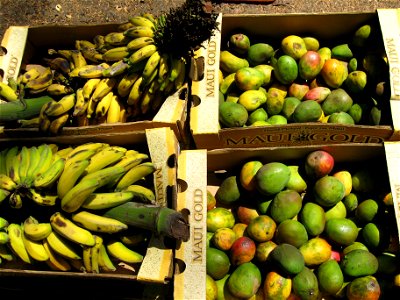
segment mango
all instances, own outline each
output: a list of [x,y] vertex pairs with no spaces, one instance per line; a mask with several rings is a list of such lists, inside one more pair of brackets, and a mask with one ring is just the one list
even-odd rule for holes
[[316,87],[311,89],[304,95],[303,101],[304,100],[313,100],[318,102],[319,103],[323,102],[331,92],[331,89],[327,87]]
[[276,223],[270,216],[266,215],[259,215],[259,216],[253,219],[248,225],[246,231],[248,236],[255,241],[260,242],[265,242],[270,240],[273,238],[277,225]]
[[314,267],[319,265],[331,258],[332,251],[332,247],[326,239],[319,237],[315,237],[310,239],[300,246],[299,250],[304,257],[305,265],[309,267]]
[[232,246],[233,244],[236,239],[236,235],[234,231],[230,228],[218,228],[215,232],[211,240],[212,244],[218,249],[225,251],[229,250]]
[[272,125],[284,125],[288,123],[288,120],[282,115],[273,115],[268,118],[266,122]]
[[232,102],[224,102],[220,104],[219,109],[219,120],[222,125],[228,127],[228,128],[233,127],[242,127],[246,124],[248,117],[248,112],[244,106],[238,103]]
[[312,51],[317,51],[319,49],[320,45],[320,44],[317,38],[311,36],[307,36],[302,38],[306,46],[306,49]]
[[362,243],[357,241],[352,243],[343,249],[342,254],[345,255],[351,251],[355,250],[356,249],[360,249],[364,250],[369,251],[367,247]]
[[236,297],[243,298],[249,298],[256,294],[257,291],[261,285],[262,282],[261,273],[257,266],[251,262],[246,263],[242,264],[234,270],[228,279],[227,284],[229,290],[232,295]]
[[241,168],[239,177],[241,185],[245,190],[252,191],[256,190],[256,181],[255,176],[258,170],[263,166],[262,162],[258,161],[259,160],[255,160],[253,161],[249,161],[244,164]]
[[348,71],[347,64],[344,62],[333,58],[326,60],[322,69],[320,73],[322,77],[328,86],[332,88],[339,88],[343,83],[346,79],[348,75]]
[[332,56],[331,49],[327,47],[323,47],[317,50],[317,51],[320,55],[321,58],[324,64],[327,60],[328,60],[332,58]]
[[237,176],[233,175],[228,177],[223,180],[218,189],[215,195],[217,202],[228,205],[230,205],[238,201],[239,200],[241,195],[239,187],[240,182]]
[[264,82],[264,73],[255,68],[249,67],[245,67],[236,71],[235,76],[235,82],[237,87],[243,91],[252,90],[258,90]]
[[296,108],[301,102],[298,98],[294,97],[286,97],[284,100],[283,106],[281,112],[282,115],[289,121],[293,121],[293,118],[292,118],[294,111]]
[[290,84],[294,82],[298,76],[299,71],[298,70],[298,66],[296,60],[292,57],[288,55],[283,55],[278,58],[273,57],[271,61],[271,63],[274,69],[273,68],[273,73],[276,79],[281,83],[286,85]]
[[273,83],[268,89],[267,93],[266,110],[269,116],[279,114],[282,110],[284,101],[287,94],[287,90],[286,86],[283,85],[278,83]]
[[360,124],[361,121],[363,117],[363,108],[360,104],[356,103],[353,103],[353,104],[347,112],[352,118],[353,119],[355,124]]
[[372,28],[370,24],[366,24],[361,26],[354,32],[352,39],[352,45],[361,48],[366,46],[369,38],[371,34]]
[[355,122],[351,115],[346,112],[342,111],[338,112],[335,112],[331,114],[328,118],[328,123],[342,124],[349,125],[355,125]]
[[346,218],[347,214],[347,211],[345,206],[343,202],[341,201],[340,200],[337,204],[331,207],[326,209],[325,213],[325,217],[326,221],[327,221],[334,218]]
[[235,210],[235,214],[238,222],[239,222],[243,223],[247,225],[254,219],[259,216],[259,213],[257,209],[251,205],[249,204],[244,204],[246,203],[239,205]]
[[337,178],[344,184],[345,188],[345,196],[349,195],[351,193],[352,187],[352,182],[351,173],[347,170],[338,170],[332,175]]
[[292,281],[290,276],[283,276],[275,271],[269,271],[266,275],[263,285],[264,299],[288,299],[291,293],[292,287]]
[[217,289],[217,285],[215,281],[210,275],[206,274],[206,300],[213,300],[217,299],[217,295],[218,291]]
[[311,100],[304,100],[297,105],[292,115],[293,119],[293,121],[297,123],[310,122],[315,122],[319,120],[322,114],[322,110],[321,106],[317,101]]
[[307,48],[304,40],[300,37],[296,35],[289,35],[282,39],[281,43],[281,47],[284,53],[287,55],[291,56],[293,59],[298,60],[307,52]]
[[264,108],[262,107],[259,108],[251,112],[248,118],[247,124],[250,125],[258,121],[264,121],[264,122],[268,119],[268,115]]
[[324,150],[316,150],[309,153],[306,158],[304,165],[307,176],[311,179],[317,179],[329,174],[332,170],[335,164],[334,157],[328,152]]
[[322,109],[323,110],[325,115],[329,115],[334,113],[337,112],[346,112],[350,109],[353,104],[353,101],[349,94],[343,89],[341,88],[336,88],[338,89],[333,89],[330,94],[326,97],[325,101],[323,101],[321,105]]
[[317,236],[324,231],[326,221],[324,209],[319,205],[315,203],[311,202],[307,202],[302,208],[299,217],[299,221],[303,224],[307,231],[308,235],[313,236]]
[[222,228],[231,228],[233,227],[235,223],[235,219],[233,213],[229,210],[225,208],[221,207],[217,207],[212,209],[207,212],[207,231],[210,232],[215,232],[217,229]]
[[245,34],[241,33],[235,33],[237,34],[232,34],[229,39],[228,46],[231,51],[239,55],[243,55],[246,54],[250,47],[251,42],[250,41],[249,37]]
[[303,224],[298,221],[293,219],[289,219],[282,222],[278,225],[275,234],[275,239],[278,244],[287,243],[299,248],[308,241],[308,235],[306,230]]
[[269,241],[257,243],[256,248],[256,253],[255,258],[256,258],[258,262],[267,262],[269,256],[272,251],[276,246],[277,248],[277,244],[271,240],[269,240]]
[[216,203],[216,200],[213,194],[208,190],[207,191],[207,211],[215,207]]
[[324,62],[318,52],[309,50],[302,56],[301,57],[298,62],[298,69],[299,75],[302,79],[306,80],[310,80],[314,78],[319,74],[322,69]]
[[263,194],[268,196],[276,194],[284,189],[286,185],[289,180],[291,172],[287,165],[280,162],[271,162],[264,165],[257,171],[256,176],[256,182],[257,190]]
[[228,93],[236,87],[235,78],[236,72],[233,72],[223,78],[219,86],[219,91],[224,95],[228,94]]
[[346,295],[349,300],[365,299],[374,300],[379,300],[381,293],[381,289],[379,283],[375,277],[367,275],[369,276],[364,276],[353,279],[348,285],[346,289]]
[[340,264],[344,274],[348,276],[354,277],[358,277],[370,275],[374,275],[378,269],[378,260],[375,255],[368,251],[359,249],[357,249],[347,253],[343,258]]
[[304,267],[302,271],[295,275],[292,281],[293,283],[293,293],[297,296],[302,300],[315,300],[320,299],[320,296],[318,280],[316,276],[312,270],[306,267]]
[[251,112],[257,109],[262,105],[267,102],[267,97],[263,91],[259,90],[247,90],[240,94],[238,101],[238,104],[242,105],[248,112]]
[[305,191],[307,187],[307,183],[302,176],[299,171],[299,166],[297,165],[291,165],[287,166],[289,167],[291,174],[289,180],[286,185],[286,188],[295,191],[299,193],[301,193]]
[[345,196],[343,200],[342,200],[345,206],[348,213],[353,212],[356,208],[358,205],[358,196],[354,193],[352,192],[348,194],[350,195]]
[[220,68],[225,72],[228,74],[234,73],[238,70],[244,67],[249,67],[249,63],[246,59],[238,57],[229,51],[227,50],[222,50],[220,54]]
[[223,278],[229,271],[231,264],[228,255],[223,251],[215,248],[209,247],[206,252],[206,270],[207,274],[213,278],[215,280],[219,280]]
[[364,71],[358,70],[349,73],[344,83],[349,92],[354,93],[361,93],[365,88],[367,84],[367,75]]
[[[229,92],[226,96],[225,102],[232,102],[237,103],[239,100],[240,93],[233,92]],[[221,101],[220,104],[222,103]]]
[[369,118],[369,123],[372,125],[380,125],[382,116],[382,112],[381,109],[376,106],[373,106],[370,111]]
[[255,69],[260,71],[263,73],[264,77],[264,81],[262,85],[264,87],[265,87],[269,86],[272,82],[272,75],[273,67],[270,65],[264,64],[261,64],[254,66]]
[[309,90],[310,88],[308,84],[302,83],[294,82],[289,86],[288,91],[288,96],[292,97],[296,97],[297,99],[302,100],[305,95]]
[[270,214],[276,223],[280,223],[285,220],[290,219],[297,215],[300,211],[302,206],[302,199],[300,195],[297,191],[287,189],[276,194],[270,205]]
[[347,218],[337,218],[335,219],[327,220],[324,232],[327,236],[329,240],[339,245],[347,246],[355,242],[358,236],[358,229],[355,223],[351,220]]
[[249,61],[250,65],[255,66],[255,65],[264,64],[268,62],[274,53],[274,48],[270,45],[266,43],[255,43],[250,46],[247,53],[247,60]]
[[341,269],[339,263],[335,260],[331,259],[326,261],[319,266],[316,272],[317,278],[322,292],[326,293],[333,296],[340,290],[344,282],[344,277]]
[[320,205],[324,207],[331,207],[335,205],[344,198],[345,188],[343,184],[340,180],[335,177],[330,175],[326,175],[326,176],[319,178],[315,183],[313,190],[315,201]]
[[271,261],[274,265],[278,267],[281,272],[286,275],[293,275],[297,274],[302,271],[305,265],[303,256],[299,250],[294,246],[290,244],[285,243],[281,243],[274,248],[271,252],[269,256],[269,261]]
[[256,250],[256,245],[254,241],[250,238],[246,236],[242,236],[234,241],[229,251],[230,259],[232,265],[237,266],[238,266],[251,261],[254,258]]
[[349,44],[341,44],[336,46],[331,49],[332,57],[340,60],[348,61],[353,57],[353,53],[349,46]]
[[348,64],[348,71],[351,72],[356,71],[358,68],[358,63],[357,58],[353,57],[354,58],[351,58]]

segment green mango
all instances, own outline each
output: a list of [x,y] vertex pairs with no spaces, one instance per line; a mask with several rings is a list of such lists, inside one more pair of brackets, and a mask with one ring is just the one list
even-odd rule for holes
[[315,122],[319,120],[322,114],[322,110],[321,106],[317,101],[311,100],[304,100],[298,105],[296,107],[293,113],[292,118],[293,116],[293,121],[297,123],[310,122]]
[[367,75],[364,71],[358,70],[349,73],[344,83],[348,91],[352,93],[360,93],[363,91],[367,84]]
[[266,43],[255,43],[257,44],[252,44],[249,48],[247,54],[247,60],[249,61],[250,65],[254,66],[267,63],[273,55],[274,53],[274,48],[270,45]]
[[331,50],[332,54],[332,58],[335,58],[341,60],[348,61],[353,57],[353,53],[348,44],[343,44],[335,46]]
[[333,89],[331,92],[322,103],[321,106],[323,111],[326,116],[330,115],[336,112],[342,112],[340,111],[346,112],[350,109],[353,104],[353,101],[349,94],[343,89],[341,88],[336,88],[338,89]]
[[249,63],[246,59],[238,57],[229,51],[225,50],[220,52],[220,68],[225,72],[228,74],[234,73],[238,70],[244,67],[249,67]]
[[273,67],[270,65],[264,64],[261,64],[254,66],[254,68],[260,71],[264,74],[264,81],[262,85],[264,87],[269,86],[272,82],[272,75]]
[[287,89],[284,85],[276,83],[277,84],[272,84],[272,86],[268,89],[267,93],[266,110],[269,116],[279,114],[282,110],[286,95],[287,95]]
[[357,47],[365,47],[371,34],[372,29],[371,25],[367,24],[365,24],[357,29],[354,33],[352,39],[352,44]]
[[246,124],[248,117],[248,113],[246,109],[241,104],[233,102],[224,102],[220,104],[219,109],[219,120],[221,124],[229,128],[234,127],[242,127]]
[[342,112],[336,112],[331,114],[328,118],[328,123],[342,124],[349,125],[354,125],[355,123],[354,119],[351,116],[351,115],[346,112],[340,111]]
[[292,57],[288,55],[283,55],[278,58],[274,57],[273,57],[271,62],[274,69],[274,75],[278,81],[285,85],[290,84],[294,82],[298,76],[298,65],[295,59]]
[[250,40],[248,36],[242,33],[237,33],[230,36],[228,45],[230,50],[231,50],[235,53],[242,55],[246,54],[250,47]]
[[308,37],[303,37],[303,40],[306,46],[306,49],[310,51],[318,51],[320,44],[318,40],[314,37],[306,36]]
[[238,88],[243,91],[254,90],[258,90],[264,83],[264,73],[259,70],[255,68],[249,67],[245,67],[236,71],[235,76],[235,83]]
[[287,120],[291,121],[293,120],[292,116],[294,111],[296,108],[301,102],[298,98],[294,97],[286,97],[284,100],[284,101],[281,113]]

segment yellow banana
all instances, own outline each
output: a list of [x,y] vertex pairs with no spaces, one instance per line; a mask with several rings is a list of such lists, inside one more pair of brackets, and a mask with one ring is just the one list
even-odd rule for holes
[[114,166],[109,166],[100,170],[91,173],[85,176],[80,180],[82,181],[96,179],[98,182],[100,187],[104,186],[112,182],[117,178],[126,172],[124,168],[124,167],[113,165]]
[[122,176],[120,180],[118,182],[115,189],[117,191],[121,191],[133,184],[139,180],[151,174],[155,171],[155,167],[153,163],[151,162],[144,162],[132,168]]
[[56,205],[57,200],[59,199],[57,195],[48,193],[50,194],[41,193],[37,191],[33,188],[30,188],[27,193],[28,198],[35,202],[37,204],[43,206],[52,206]]
[[100,150],[104,148],[109,146],[109,144],[101,142],[88,142],[83,144],[75,146],[73,150],[69,153],[67,157],[66,156],[67,161],[73,157],[78,153],[82,153],[82,151],[87,150],[91,150],[95,153]]
[[98,83],[99,83],[101,79],[99,78],[94,78],[92,79],[88,79],[90,80],[86,81],[82,88],[83,89],[82,92],[84,97],[86,101],[89,100]]
[[34,91],[40,91],[45,90],[48,86],[52,84],[53,76],[53,74],[51,68],[46,68],[37,78],[30,80],[25,84],[25,88],[29,89],[31,92]]
[[81,160],[75,161],[65,166],[63,171],[57,183],[57,192],[58,196],[59,196],[61,200],[69,190],[72,189],[80,177],[84,172],[86,168],[89,164],[89,159],[85,159]]
[[0,96],[7,101],[16,101],[18,100],[18,96],[16,92],[7,84],[3,82],[0,82]]
[[81,227],[85,228],[93,232],[112,233],[116,233],[127,229],[128,227],[126,224],[115,219],[108,217],[101,216],[87,211],[80,211],[72,215],[72,220]]
[[123,262],[128,263],[140,263],[143,261],[143,257],[144,256],[139,253],[132,250],[123,244],[122,242],[114,240],[110,240],[112,241],[107,242],[106,247],[107,250],[110,255],[115,258]]
[[93,100],[93,97],[91,97],[88,102],[86,110],[86,117],[87,119],[91,119],[93,114],[94,114],[96,109],[97,103],[97,102]]
[[154,23],[148,19],[142,16],[133,16],[128,19],[130,23],[136,26],[146,26],[151,28],[154,29]]
[[99,101],[98,102],[96,106],[96,110],[95,113],[97,118],[102,117],[106,115],[108,110],[109,109],[112,98],[114,95],[112,91],[111,91],[107,94]]
[[66,159],[69,154],[70,153],[72,152],[74,148],[71,146],[67,146],[69,147],[62,148],[57,150],[56,154],[61,158],[65,158]]
[[132,200],[133,196],[133,193],[123,191],[125,192],[110,192],[96,193],[92,193],[84,202],[81,207],[84,208],[94,210],[99,210],[114,207]]
[[148,111],[150,108],[151,103],[154,98],[154,94],[150,93],[149,88],[146,88],[142,95],[140,105],[140,109],[142,114],[145,115]]
[[99,253],[98,263],[101,270],[107,272],[114,272],[116,269],[115,265],[113,263],[108,254],[105,246],[104,243],[100,246]]
[[130,51],[127,46],[120,46],[122,47],[118,47],[112,48],[108,50],[104,53],[102,55],[103,60],[107,62],[110,62],[122,60],[130,55]]
[[145,67],[142,73],[142,76],[147,82],[149,79],[154,73],[157,69],[161,58],[160,53],[157,51],[155,51],[149,58],[146,63]]
[[107,112],[106,118],[106,122],[109,124],[116,123],[120,121],[120,117],[121,107],[122,105],[116,95],[113,95],[113,96],[111,99],[109,108]]
[[69,212],[74,212],[80,208],[81,206],[89,196],[91,194],[98,188],[100,187],[99,181],[95,178],[90,180],[82,180],[77,183],[74,187],[67,192],[61,200],[61,207],[64,211]]
[[181,69],[178,75],[174,80],[175,90],[177,90],[181,88],[185,82],[186,78],[186,65],[183,61],[183,63],[181,63]]
[[123,32],[124,35],[128,37],[134,38],[141,37],[154,37],[154,32],[152,28],[148,26],[135,26],[130,28],[129,28]]
[[128,43],[127,46],[126,45],[128,51],[135,51],[147,45],[154,44],[154,39],[150,37],[144,36],[146,37],[139,37],[135,38]]
[[76,91],[76,100],[73,113],[72,114],[74,117],[83,115],[84,114],[85,114],[88,103],[84,97],[83,94],[83,88],[78,88]]
[[84,74],[84,72],[87,72],[95,70],[98,66],[98,64],[89,64],[76,68],[74,68],[70,73],[69,71],[68,76],[72,78],[76,78],[81,77],[80,74],[80,73]]
[[67,258],[73,260],[79,260],[81,259],[81,255],[70,241],[64,238],[59,234],[53,231],[47,236],[46,241],[51,249],[58,254],[65,258]]
[[117,162],[122,158],[127,150],[126,148],[119,146],[109,146],[99,151],[93,156],[90,158],[90,162],[88,166],[85,171],[85,175],[100,170]]
[[9,200],[9,206],[12,208],[16,209],[20,209],[22,207],[23,203],[22,197],[21,194],[15,191],[16,192],[11,193],[8,200]]
[[50,222],[54,231],[58,233],[69,240],[78,244],[86,246],[94,246],[95,242],[93,235],[91,232],[85,229],[78,226],[59,212],[55,212],[50,218]]
[[9,244],[13,252],[23,261],[28,264],[32,263],[31,257],[29,255],[25,247],[23,239],[23,231],[22,226],[16,223],[10,223],[8,226],[7,230],[9,237]]
[[150,189],[141,185],[137,185],[133,184],[124,189],[123,191],[125,191],[133,193],[133,201],[137,200],[140,202],[149,203],[147,202],[154,203],[155,201],[155,196],[154,192]]
[[1,203],[10,196],[11,192],[7,190],[0,188],[0,203]]
[[50,125],[49,128],[49,132],[53,135],[57,135],[69,120],[69,114],[67,111],[66,113],[59,115],[56,119],[52,120]]
[[168,54],[163,53],[160,58],[158,76],[158,82],[161,83],[165,80],[169,73],[169,58]]
[[156,25],[157,24],[157,20],[152,13],[144,13],[143,12],[142,17],[144,17],[148,19],[154,24]]
[[21,79],[21,83],[25,84],[29,81],[35,79],[40,76],[41,72],[36,68],[30,68],[29,70],[23,73]]
[[142,94],[142,84],[144,79],[141,75],[133,84],[127,99],[127,104],[129,105],[136,106],[138,103]]
[[40,111],[39,116],[39,130],[42,132],[47,132],[50,126],[51,122],[50,118],[45,113],[44,111],[49,107],[50,107],[53,102],[55,103],[57,102],[53,100],[43,105]]
[[23,242],[26,250],[29,256],[33,258],[34,260],[43,262],[49,259],[49,257],[41,241],[36,241],[30,240],[23,232],[22,236]]
[[127,122],[128,115],[128,111],[124,105],[123,105],[121,101],[120,104],[120,111],[119,118],[118,122],[120,123],[124,123]]
[[127,30],[127,29],[132,27],[134,26],[133,24],[129,22],[124,22],[126,23],[123,23],[119,25],[118,24],[117,31],[119,32]]
[[101,63],[97,65],[90,65],[90,67],[87,67],[82,70],[81,69],[78,73],[78,77],[87,79],[100,78],[103,76],[103,71],[110,67],[109,66],[107,63]]
[[46,238],[42,241],[43,245],[43,246],[49,257],[49,258],[46,262],[49,267],[53,270],[58,271],[69,271],[71,270],[71,266],[65,258],[54,251],[49,244]]
[[37,177],[35,178],[33,182],[33,186],[37,188],[46,188],[52,185],[61,175],[64,168],[65,163],[65,159],[64,158],[60,158],[55,161],[55,162],[51,164],[51,166]]
[[24,145],[25,146],[22,146],[20,153],[18,154],[19,160],[20,158],[19,171],[18,169],[20,181],[24,185],[27,178],[27,172],[29,168],[30,162],[30,151],[28,147]]
[[21,119],[17,120],[17,122],[21,128],[38,128],[40,123],[39,120],[40,120],[38,116],[30,119]]
[[7,175],[5,174],[0,174],[0,189],[4,189],[10,191],[11,191],[17,188],[17,184]]
[[143,60],[144,60],[150,57],[153,53],[157,51],[157,47],[155,45],[151,44],[149,45],[147,45],[139,49],[135,52],[130,55],[129,58],[129,62],[132,64],[136,64]]
[[75,40],[75,47],[77,50],[90,49],[95,49],[96,47],[97,46],[93,43],[87,40]]
[[98,150],[87,148],[89,149],[83,149],[73,153],[69,156],[69,154],[66,159],[65,166],[64,168],[70,168],[71,165],[77,162],[85,160],[89,160],[97,151]]
[[104,46],[105,42],[105,37],[106,36],[102,35],[99,34],[94,36],[93,41],[96,47],[96,49],[100,49]]
[[87,64],[86,60],[81,52],[82,51],[76,50],[72,50],[71,53],[71,58],[75,69],[87,65]]
[[83,49],[81,50],[82,54],[86,60],[91,62],[98,63],[101,61],[103,61],[103,57],[101,53],[100,53],[95,49]]
[[56,70],[66,75],[67,74],[71,71],[71,65],[68,59],[67,59],[63,57],[55,57],[57,58],[49,59],[45,59],[45,60],[50,67],[54,70]]
[[135,81],[139,78],[139,74],[137,73],[126,73],[118,83],[117,88],[117,94],[122,97],[127,97],[125,96],[129,95],[131,88]]
[[93,246],[84,246],[82,252],[82,262],[86,273],[91,273],[92,271],[92,250]]
[[110,66],[104,70],[103,69],[102,76],[105,77],[114,77],[123,74],[129,67],[129,65],[122,60],[118,60],[120,61],[117,61]]
[[91,100],[92,98],[94,102],[98,102],[100,100],[112,90],[117,83],[117,81],[116,79],[111,77],[112,78],[103,78],[98,84],[91,97]]
[[62,97],[59,101],[55,102],[48,102],[51,103],[46,109],[44,112],[47,116],[52,117],[56,117],[66,113],[74,107],[76,100],[76,95],[77,94],[73,93],[72,94],[66,95]]
[[119,46],[126,45],[131,39],[127,36],[125,36],[123,32],[112,32],[105,35],[104,39],[105,43],[107,43],[114,46]]
[[50,224],[50,223],[39,222],[37,219],[32,216],[30,216],[24,220],[23,227],[24,233],[26,237],[33,241],[41,241],[45,239],[52,232],[52,228]]

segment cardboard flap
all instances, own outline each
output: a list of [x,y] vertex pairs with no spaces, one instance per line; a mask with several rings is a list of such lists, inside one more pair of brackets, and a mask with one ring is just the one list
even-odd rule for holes
[[[397,225],[398,230],[400,230],[400,142],[385,142],[384,144],[385,148],[388,171],[393,200],[396,219]],[[400,241],[400,235],[399,238]]]
[[0,69],[4,75],[2,79],[3,82],[7,83],[9,78],[17,79],[21,65],[27,40],[28,32],[28,26],[10,26],[6,31],[3,39],[0,46],[4,49],[5,55],[0,56]]
[[207,202],[207,150],[185,150],[179,155],[178,164],[178,175],[180,186],[180,191],[178,194],[177,211],[189,210],[188,215],[190,227],[190,238],[188,242],[182,242],[175,252],[175,257],[176,263],[174,278],[174,299],[206,299],[206,224]]

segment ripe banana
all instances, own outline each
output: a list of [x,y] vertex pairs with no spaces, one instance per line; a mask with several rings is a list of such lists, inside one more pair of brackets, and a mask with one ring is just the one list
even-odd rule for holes
[[78,226],[59,212],[55,212],[50,218],[50,222],[53,229],[62,236],[75,243],[85,246],[94,246],[95,242],[93,235],[91,232],[85,229]]
[[72,189],[85,170],[89,164],[89,159],[84,159],[82,160],[78,160],[71,163],[65,166],[63,171],[57,183],[57,193],[59,198],[61,199],[65,196],[68,191]]
[[141,75],[133,84],[127,99],[127,104],[132,106],[136,106],[138,103],[140,99],[142,92],[142,84],[144,79]]
[[58,271],[70,271],[71,267],[67,260],[62,256],[57,253],[52,249],[47,240],[48,239],[44,239],[42,243],[45,250],[46,251],[49,258],[46,262],[49,267],[53,270]]
[[166,54],[164,52],[161,56],[159,64],[158,78],[158,82],[161,83],[164,81],[169,73],[169,66],[168,61],[169,63],[169,56]]
[[77,50],[90,49],[95,49],[96,47],[97,46],[93,43],[87,40],[76,40],[75,43],[75,47]]
[[124,168],[124,167],[113,165],[91,173],[85,176],[80,180],[82,181],[96,179],[99,183],[99,187],[105,186],[111,182],[116,178],[117,178],[126,172]]
[[102,75],[104,77],[114,77],[123,74],[129,67],[129,65],[122,60],[118,60],[120,61],[117,61],[107,68],[103,70]]
[[129,61],[131,64],[135,64],[150,57],[153,53],[157,51],[157,47],[155,45],[151,44],[149,45],[147,45],[139,49],[135,52],[130,55],[129,57]]
[[66,158],[65,168],[69,168],[70,166],[71,165],[77,162],[85,160],[89,160],[95,153],[96,155],[96,150],[87,149],[83,149],[79,151],[74,153]]
[[39,117],[32,117],[34,118],[26,119],[21,119],[17,120],[17,122],[21,128],[38,128],[39,126]]
[[108,110],[110,106],[111,100],[114,95],[112,91],[110,92],[100,100],[96,106],[96,112],[95,110],[96,116],[97,118],[102,117],[106,115]]
[[46,90],[47,87],[52,84],[53,78],[53,74],[51,68],[46,68],[37,78],[30,80],[25,84],[25,88],[30,90],[30,92],[42,92],[40,91]]
[[136,185],[132,184],[124,189],[125,192],[129,192],[133,193],[133,200],[138,200],[139,202],[155,204],[155,196],[154,192],[150,189],[141,185]]
[[57,83],[53,83],[47,87],[46,91],[49,95],[54,96],[60,96],[69,94],[73,93],[74,90],[70,87],[63,84]]
[[126,191],[121,192],[112,192],[92,193],[85,201],[81,207],[92,210],[99,210],[114,207],[129,201],[133,199],[133,193]]
[[72,114],[74,117],[84,115],[86,111],[88,104],[88,103],[83,95],[83,88],[78,88],[76,91],[76,100],[73,113]]
[[151,174],[155,171],[155,167],[153,163],[151,162],[144,162],[132,168],[121,177],[116,186],[115,191],[121,191],[133,184],[139,180]]
[[77,154],[77,153],[82,151],[85,150],[91,150],[95,152],[95,153],[105,147],[109,146],[109,144],[101,142],[88,142],[74,147],[72,151],[68,154],[67,159],[67,161]]
[[23,203],[21,194],[16,191],[12,193],[11,193],[9,197],[9,205],[11,208],[18,209],[22,207]]
[[11,191],[15,189],[16,189],[17,185],[10,177],[5,174],[0,174],[0,189],[2,189],[6,190]]
[[82,180],[77,183],[73,188],[69,190],[61,200],[61,207],[64,211],[69,212],[74,212],[79,209],[84,202],[96,189],[100,187],[99,181],[95,178],[88,180]]
[[43,223],[45,222],[40,223],[37,219],[32,216],[30,216],[24,220],[23,227],[24,233],[26,237],[33,241],[41,241],[45,239],[52,232],[52,228],[50,224],[51,223]]
[[123,262],[128,263],[141,263],[143,260],[143,255],[140,254],[132,250],[126,246],[121,242],[116,240],[112,240],[106,243],[106,248],[109,254],[113,257]]
[[52,102],[56,103],[56,101],[52,100],[42,106],[42,107],[39,114],[39,130],[42,132],[47,132],[50,126],[51,122],[50,118],[43,112],[50,106]]
[[114,78],[112,77],[110,78],[103,78],[97,85],[90,99],[91,99],[95,102],[97,102],[103,98],[106,95],[113,89],[117,82],[118,81]]
[[99,78],[94,78],[86,81],[82,88],[83,89],[82,92],[84,97],[86,101],[89,100],[98,83],[99,83],[101,79]]
[[0,82],[0,96],[7,101],[16,101],[18,100],[18,96],[16,92],[7,84],[3,82]]
[[126,171],[127,171],[134,167],[138,165],[144,160],[148,159],[150,157],[146,154],[137,152],[132,154],[128,154],[129,149],[125,154],[121,159],[121,160],[116,163],[115,165],[124,167]]
[[87,79],[100,78],[103,76],[103,71],[110,67],[109,66],[109,65],[105,63],[100,63],[102,64],[94,65],[89,65],[85,66],[85,68],[81,70],[79,70],[77,75],[78,77]]
[[26,84],[29,81],[35,79],[40,76],[41,72],[36,68],[30,68],[30,69],[23,73],[20,80],[22,84]]
[[142,16],[133,16],[128,19],[130,23],[136,26],[146,26],[151,28],[154,29],[154,23],[150,20]]
[[117,87],[117,94],[122,97],[125,97],[130,94],[129,93],[134,82],[138,79],[139,75],[138,73],[130,73],[128,72],[123,76],[121,80],[119,80]]
[[113,95],[113,96],[111,99],[109,108],[107,112],[106,118],[106,122],[109,124],[120,122],[120,116],[121,110],[123,107],[118,98],[116,95]]
[[154,73],[158,68],[158,67],[161,57],[160,53],[157,51],[155,51],[148,59],[146,63],[145,67],[142,73],[142,76],[146,82],[147,82],[151,81],[149,80],[152,76],[156,76],[153,74],[158,74],[156,73],[158,72]]
[[68,74],[71,70],[71,65],[69,61],[69,60],[64,57],[58,57],[51,59],[47,59],[45,60],[50,67],[54,70],[59,71],[63,74]]
[[129,28],[123,32],[124,35],[128,37],[134,38],[141,37],[150,37],[150,38],[154,37],[154,32],[152,28],[148,26],[135,26],[130,28]]
[[100,53],[95,49],[83,49],[81,50],[82,54],[86,60],[94,63],[98,63],[103,60],[103,57],[101,53]]
[[26,250],[29,256],[33,258],[34,260],[43,262],[48,260],[50,258],[49,257],[41,241],[36,241],[30,240],[23,232],[22,236],[23,242]]
[[74,260],[79,260],[81,259],[81,255],[74,246],[76,245],[74,244],[73,244],[68,240],[64,238],[60,235],[53,231],[47,236],[46,241],[52,250],[63,257]]
[[64,168],[65,163],[65,159],[64,158],[60,158],[55,161],[55,162],[51,164],[51,166],[37,177],[35,178],[33,182],[33,186],[37,188],[46,188],[52,185],[61,175]]
[[87,65],[86,59],[84,57],[81,52],[82,51],[76,50],[71,50],[71,57],[74,67],[75,68],[79,68],[83,66]]
[[123,34],[123,32],[111,32],[104,36],[104,42],[109,44],[113,46],[119,46],[126,45],[131,39]]
[[150,94],[149,88],[146,88],[140,100],[140,109],[142,114],[145,115],[148,111],[150,108],[151,103],[153,100],[155,95],[151,93]]
[[93,232],[112,233],[116,233],[127,229],[128,227],[127,225],[115,219],[98,215],[87,211],[80,211],[72,215],[72,221],[81,227],[82,227]]
[[113,263],[108,254],[105,246],[104,243],[100,246],[99,252],[98,263],[101,270],[107,272],[114,272],[116,269],[115,265]]
[[68,112],[65,113],[59,116],[55,119],[51,121],[48,131],[53,135],[57,135],[65,125],[68,121],[70,116]]
[[121,146],[108,146],[98,152],[90,158],[90,162],[88,166],[85,171],[85,174],[89,174],[100,170],[119,161],[124,155],[126,153],[127,149]]
[[56,117],[66,113],[71,109],[74,107],[76,100],[76,95],[77,94],[73,93],[72,94],[66,95],[62,97],[59,101],[50,102],[48,103],[52,103],[46,109],[44,112],[47,116],[52,117]]
[[154,39],[149,37],[137,37],[129,42],[126,47],[127,47],[128,51],[135,51],[147,45],[154,44]]
[[86,273],[91,273],[92,271],[92,250],[93,246],[84,246],[82,252],[82,262]]
[[122,60],[129,56],[131,52],[130,51],[127,46],[120,46],[122,47],[118,47],[112,48],[108,50],[104,53],[102,55],[104,61],[109,62],[113,62]]
[[30,199],[40,206],[52,206],[56,205],[57,200],[59,199],[57,195],[40,193],[33,188],[30,188],[26,194],[28,197]]
[[28,264],[32,263],[31,257],[29,255],[25,247],[23,239],[23,231],[22,226],[16,223],[10,223],[8,226],[7,230],[9,237],[9,244],[12,250],[15,254],[17,256],[23,261]]

